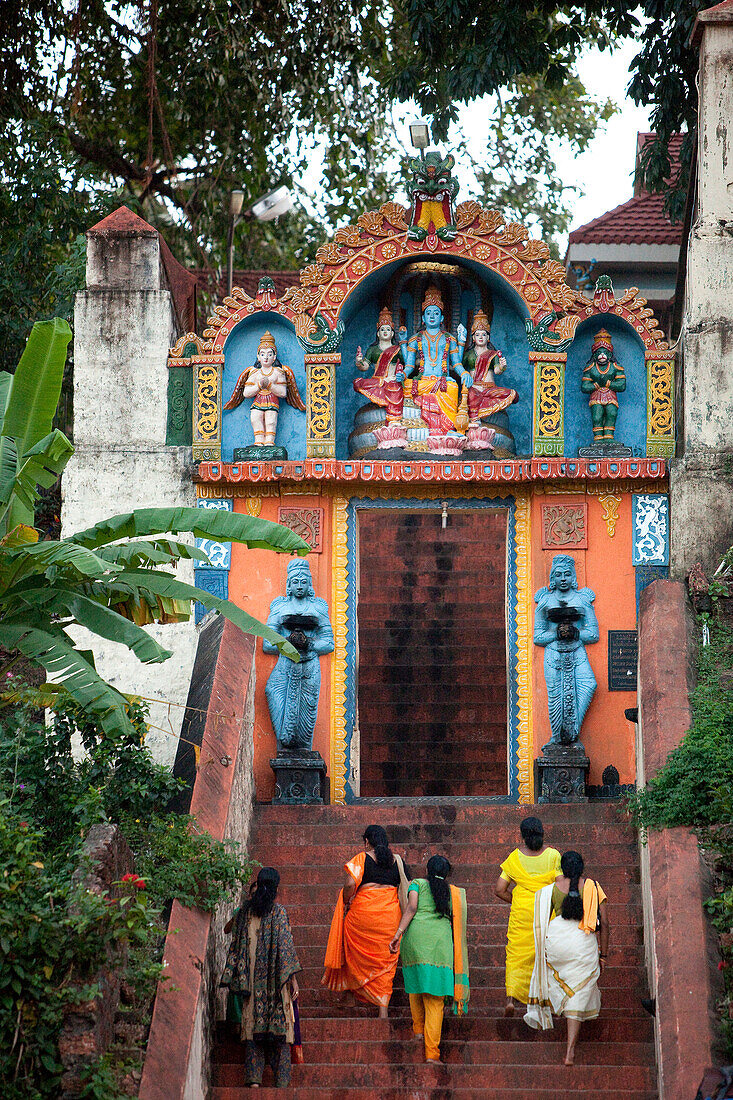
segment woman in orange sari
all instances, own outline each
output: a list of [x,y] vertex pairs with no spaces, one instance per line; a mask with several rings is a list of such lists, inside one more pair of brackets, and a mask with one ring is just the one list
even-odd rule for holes
[[337,902],[328,940],[322,983],[335,992],[351,991],[358,999],[378,1006],[379,1017],[386,1020],[399,956],[390,952],[390,942],[394,937],[407,901],[408,875],[401,857],[391,852],[385,830],[381,826],[371,825],[363,832],[364,849],[345,864],[346,880]]

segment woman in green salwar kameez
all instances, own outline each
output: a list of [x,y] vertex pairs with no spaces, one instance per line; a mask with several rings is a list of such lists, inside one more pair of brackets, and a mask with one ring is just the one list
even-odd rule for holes
[[452,998],[457,1015],[465,1012],[469,995],[466,944],[466,913],[465,890],[447,884],[452,865],[443,856],[432,856],[427,865],[427,879],[413,880],[408,891],[408,904],[389,950],[400,950],[404,984],[409,997],[414,1033],[424,1037],[426,1062],[438,1062],[445,999]]

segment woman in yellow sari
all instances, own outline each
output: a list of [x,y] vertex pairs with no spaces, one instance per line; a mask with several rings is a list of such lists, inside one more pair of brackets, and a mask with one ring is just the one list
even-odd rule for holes
[[391,851],[385,830],[381,826],[371,825],[363,832],[364,850],[345,864],[346,881],[337,901],[326,950],[323,984],[333,991],[351,991],[359,1000],[378,1005],[379,1017],[386,1020],[399,956],[390,952],[390,945],[407,904],[408,878],[402,858]]
[[553,883],[560,870],[560,852],[544,845],[544,826],[537,817],[524,818],[520,825],[521,843],[501,865],[501,873],[494,892],[498,898],[511,906],[507,935],[506,960],[506,1001],[505,1015],[514,1016],[517,1001],[527,1005],[530,981],[534,964],[534,931],[533,926],[535,893],[546,885]]

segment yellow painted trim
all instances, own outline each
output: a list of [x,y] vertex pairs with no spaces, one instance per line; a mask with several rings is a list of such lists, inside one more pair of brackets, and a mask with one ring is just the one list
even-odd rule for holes
[[334,497],[332,507],[333,512],[332,531],[332,595],[331,618],[334,630],[335,645],[331,666],[331,723],[330,746],[330,787],[332,804],[345,804],[346,766],[346,690],[348,553],[347,548],[347,500],[341,497]]
[[519,803],[530,804],[534,802],[533,781],[532,639],[531,621],[532,617],[532,592],[530,546],[531,524],[531,502],[529,492],[515,492],[515,560],[517,591],[517,609],[515,626],[517,650],[516,668],[518,713],[517,730],[517,766]]

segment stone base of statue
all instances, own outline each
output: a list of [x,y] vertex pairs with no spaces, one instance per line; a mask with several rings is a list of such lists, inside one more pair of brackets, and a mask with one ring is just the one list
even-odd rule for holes
[[537,803],[583,803],[588,801],[586,794],[586,782],[590,766],[590,761],[581,742],[558,744],[549,743],[543,746],[542,756],[535,760],[535,795]]
[[246,462],[257,461],[286,461],[288,457],[287,449],[281,446],[260,444],[253,444],[247,447],[237,448],[233,449],[233,462],[242,461]]
[[578,456],[585,458],[617,458],[632,457],[633,454],[632,449],[614,440],[599,441],[592,445],[587,447],[581,447],[578,451]]
[[407,447],[408,443],[406,431],[400,422],[380,426],[374,430],[374,437],[376,441],[376,448],[382,450],[396,448],[402,449]]
[[494,429],[481,425],[476,427],[469,426],[466,437],[466,450],[484,450],[489,449],[493,450],[496,433]]
[[329,800],[326,773],[326,764],[319,752],[304,749],[280,750],[276,758],[270,760],[270,765],[275,775],[275,793],[272,804],[328,804]]

